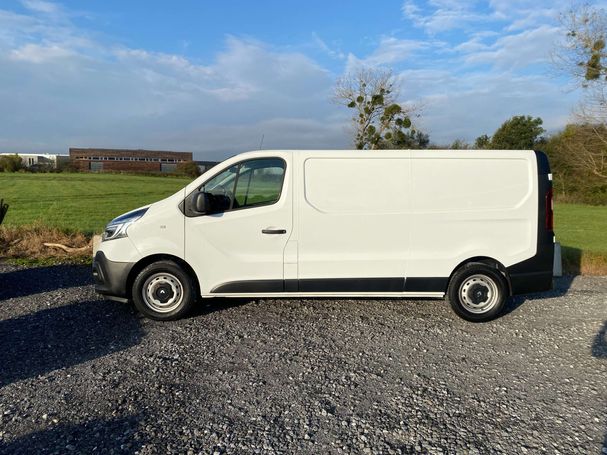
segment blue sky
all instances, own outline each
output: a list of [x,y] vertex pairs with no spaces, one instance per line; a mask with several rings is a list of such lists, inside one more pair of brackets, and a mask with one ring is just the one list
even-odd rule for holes
[[257,147],[264,134],[264,148],[351,148],[348,110],[331,102],[331,91],[336,79],[358,65],[390,67],[401,83],[401,102],[420,107],[416,126],[429,133],[433,143],[448,144],[458,138],[470,141],[484,133],[490,134],[511,115],[526,114],[543,117],[546,129],[553,131],[567,124],[579,97],[571,82],[557,75],[550,63],[550,54],[561,34],[557,15],[571,4],[566,1],[491,0],[487,2],[447,0],[361,1],[340,2],[316,1],[180,1],[176,2],[97,0],[83,1],[1,0],[0,13],[0,151],[66,152],[69,146],[152,148],[193,151],[198,159],[216,159]]

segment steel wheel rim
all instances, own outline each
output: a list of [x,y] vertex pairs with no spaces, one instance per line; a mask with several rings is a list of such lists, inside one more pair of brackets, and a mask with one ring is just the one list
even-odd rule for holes
[[460,285],[459,292],[460,301],[463,307],[471,313],[478,314],[482,314],[487,312],[494,308],[498,301],[499,295],[499,289],[497,283],[491,278],[482,274],[476,274],[469,277]]
[[172,274],[167,272],[161,272],[152,275],[145,281],[141,292],[144,303],[152,310],[159,313],[167,313],[176,309],[183,302],[183,286],[180,280]]

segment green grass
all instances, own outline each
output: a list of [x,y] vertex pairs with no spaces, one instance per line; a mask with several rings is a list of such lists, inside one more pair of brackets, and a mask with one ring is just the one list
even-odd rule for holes
[[557,240],[564,246],[577,248],[589,252],[596,253],[607,254],[607,206],[593,206],[573,204],[555,204],[555,229]]
[[8,226],[39,224],[58,228],[68,231],[80,231],[88,234],[101,232],[109,220],[125,212],[161,199],[174,193],[192,180],[187,178],[143,176],[116,174],[94,174],[62,173],[52,174],[0,173],[0,195],[10,206],[3,223]]
[[607,206],[593,206],[577,204],[563,204],[555,204],[555,231],[557,240],[562,246],[564,270],[569,273],[598,274],[607,274]]

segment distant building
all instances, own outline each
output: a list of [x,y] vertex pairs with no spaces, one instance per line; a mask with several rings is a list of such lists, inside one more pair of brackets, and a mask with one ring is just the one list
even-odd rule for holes
[[200,173],[202,174],[216,165],[220,163],[219,162],[211,161],[195,161],[196,164]]
[[22,162],[24,167],[31,168],[44,168],[61,169],[68,163],[70,159],[69,155],[59,154],[41,154],[19,153],[0,153],[0,155],[18,155]]
[[72,166],[82,171],[100,172],[105,171],[146,172],[155,172],[170,173],[175,172],[178,164],[184,162],[193,160],[191,152],[154,151],[148,150],[110,149],[82,148],[69,148],[69,155]]

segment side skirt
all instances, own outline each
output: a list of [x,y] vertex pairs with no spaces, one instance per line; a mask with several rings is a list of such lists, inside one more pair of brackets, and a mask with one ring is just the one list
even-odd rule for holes
[[238,281],[221,284],[210,291],[210,295],[266,296],[270,295],[291,296],[364,296],[441,297],[446,293],[448,278],[436,277],[412,277],[408,278],[398,277],[378,278],[349,278],[274,280],[258,280]]
[[201,296],[202,298],[225,297],[255,297],[278,298],[320,297],[370,297],[401,298],[444,298],[445,292],[281,292],[273,293],[269,292],[267,293],[219,293],[205,294]]

